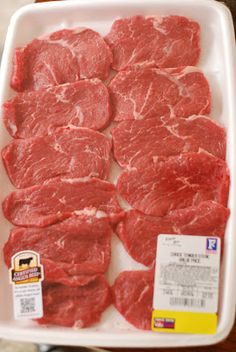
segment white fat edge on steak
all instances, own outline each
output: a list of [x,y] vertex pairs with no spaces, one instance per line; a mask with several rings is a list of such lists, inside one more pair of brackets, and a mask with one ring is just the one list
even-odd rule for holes
[[84,114],[80,106],[80,104],[79,106],[78,104],[74,106],[74,108],[76,112],[76,116],[79,120],[79,122],[81,125],[84,121]]
[[[95,177],[93,172],[88,176],[86,176],[78,178],[63,178],[62,176],[61,181],[62,182],[71,184],[87,182],[91,180],[91,177]],[[100,180],[102,182],[106,182],[101,180]]]
[[131,205],[119,194],[117,194],[117,200],[121,208],[122,209],[126,211],[132,210],[133,209]]
[[171,69],[173,68],[167,69],[169,68],[163,69],[153,68],[154,71],[158,74],[165,76],[178,87],[179,92],[180,96],[186,97],[186,88],[184,84],[180,83],[180,79],[187,74],[199,72],[199,73],[203,74],[201,70],[199,68],[192,66],[186,66],[179,71],[177,70],[179,69]]
[[82,210],[75,210],[73,213],[78,216],[97,217],[95,218],[99,219],[102,218],[107,217],[107,214],[104,212],[95,208],[85,208]]
[[45,41],[49,44],[59,44],[63,47],[69,49],[74,57],[78,57],[78,55],[71,50],[73,43],[72,45],[68,44],[68,41],[64,39],[56,39],[54,40],[50,39],[50,36],[55,33],[62,30],[66,30],[74,33],[75,34],[79,34],[87,30],[89,28],[83,27],[72,28],[74,29],[63,28],[58,30],[50,33],[49,34],[38,37],[38,40]]
[[224,126],[219,123],[219,122],[208,116],[204,115],[193,115],[189,116],[186,120],[196,120],[200,118],[203,119],[207,120],[219,127],[224,129]]
[[8,126],[11,131],[12,135],[12,136],[16,136],[15,135],[17,132],[17,128],[16,124],[12,123],[9,119],[8,121]]

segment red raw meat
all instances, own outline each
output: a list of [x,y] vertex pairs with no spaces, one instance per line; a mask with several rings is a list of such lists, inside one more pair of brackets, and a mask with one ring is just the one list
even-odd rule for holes
[[123,167],[130,167],[134,166],[141,167],[147,163],[152,163],[155,158],[159,156],[169,156],[189,152],[197,152],[203,150],[225,160],[226,148],[226,139],[225,130],[208,117],[195,115],[188,118],[175,118],[169,119],[165,124],[159,117],[142,120],[124,121],[118,124],[112,131],[114,151],[114,155],[118,163]]
[[206,200],[212,200],[226,206],[227,204],[229,184],[229,173],[227,165],[224,161],[206,153],[187,153],[176,156],[166,157],[157,157],[153,163],[149,165],[143,165],[141,169],[133,168],[124,172],[119,176],[118,183],[118,189],[122,196],[136,209],[148,215],[162,216],[170,212],[171,210],[185,208],[191,206],[196,206]]
[[196,206],[172,211],[164,217],[155,217],[143,214],[135,210],[132,210],[126,213],[126,217],[117,225],[117,232],[128,253],[138,262],[150,267],[154,266],[156,254],[156,243],[158,234],[176,234],[206,236],[218,236],[223,239],[225,228],[230,210],[221,205],[212,201],[205,201]]
[[47,272],[51,273],[55,270],[57,282],[60,278],[60,271],[63,272],[62,279],[66,276],[73,276],[83,274],[105,273],[109,266],[111,251],[111,228],[107,218],[84,217],[74,216],[60,223],[44,228],[15,228],[11,231],[10,236],[4,246],[4,257],[6,265],[10,268],[11,262],[11,257],[19,251],[28,250],[33,250],[40,254],[40,258],[41,262],[44,266],[46,282],[52,280],[52,275],[47,276]]
[[75,287],[79,285],[84,285],[90,281],[92,276],[96,278],[97,274],[92,275],[90,274],[81,274],[68,276],[68,274],[63,268],[59,268],[59,266],[54,265],[53,261],[47,260],[46,263],[46,267],[45,264],[45,260],[43,261],[44,267],[44,275],[47,279],[48,284],[49,283],[59,283],[68,286]]
[[44,316],[40,319],[36,320],[39,324],[49,324],[69,327],[82,328],[93,325],[99,321],[103,312],[111,303],[111,296],[110,289],[103,275],[99,275],[97,276],[91,276],[91,280],[86,283],[88,284],[80,285],[74,287],[58,284],[51,284],[43,283],[43,302]]
[[11,81],[11,87],[17,91],[32,90],[37,90],[44,87],[53,86],[69,82],[74,82],[80,79],[87,78],[99,78],[103,80],[107,78],[109,74],[112,61],[112,54],[109,47],[101,36],[96,32],[90,29],[82,28],[77,28],[73,29],[65,29],[52,33],[47,36],[35,39],[30,43],[23,47],[16,49],[13,60],[14,66]]
[[100,133],[86,128],[75,128],[69,129],[59,128],[52,135],[48,136],[31,138],[22,140],[15,140],[2,150],[2,156],[6,170],[11,181],[17,188],[22,188],[43,183],[49,179],[60,176],[75,178],[89,176],[97,177],[103,179],[107,179],[110,171],[110,154],[111,144],[110,140]]
[[65,179],[61,178],[50,181],[46,184],[42,185],[38,185],[30,187],[10,193],[5,199],[3,203],[3,211],[6,218],[15,225],[29,227],[44,227],[63,220],[73,215],[84,215],[100,217],[109,217],[112,222],[119,221],[122,212],[117,200],[116,193],[116,189],[113,184],[95,178],[73,179]]
[[211,96],[209,86],[207,80],[198,68],[194,67],[188,67],[162,70],[150,67],[134,67],[123,71],[119,72],[113,79],[109,85],[111,100],[113,107],[114,118],[116,121],[137,119],[136,120],[159,117],[163,116],[168,117],[187,117],[196,114],[209,114],[211,110]]
[[112,288],[113,294],[114,305],[127,321],[139,329],[143,329],[147,330],[151,329],[152,304],[153,298],[153,283],[154,279],[153,275],[153,271],[125,271],[119,274]]
[[96,130],[103,129],[109,123],[110,115],[110,100],[108,91],[105,85],[101,81],[97,80],[86,80],[43,89],[36,92],[30,92],[20,93],[12,99],[4,103],[3,108],[3,117],[6,128],[12,137],[17,138],[26,138],[45,135],[53,133],[55,128],[65,126],[87,127]]
[[113,24],[110,33],[104,38],[112,49],[113,57],[113,68],[119,71],[136,64],[142,65],[153,61],[159,67],[174,67],[190,65],[197,65],[200,54],[200,28],[198,23],[187,18],[179,16],[170,16],[162,17],[158,16],[152,17],[134,16],[128,18],[116,20]]

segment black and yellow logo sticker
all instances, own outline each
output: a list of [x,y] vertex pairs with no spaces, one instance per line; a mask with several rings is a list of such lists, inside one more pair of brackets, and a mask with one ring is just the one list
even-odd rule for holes
[[39,282],[44,279],[43,278],[43,268],[41,264],[40,263],[40,258],[39,254],[33,251],[32,251],[26,250],[28,251],[22,251],[15,254],[12,258],[12,266],[10,272],[10,282],[13,284],[23,284]]

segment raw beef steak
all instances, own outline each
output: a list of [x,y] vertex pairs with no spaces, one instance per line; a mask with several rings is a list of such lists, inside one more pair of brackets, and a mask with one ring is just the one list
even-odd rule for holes
[[87,127],[96,130],[102,129],[109,123],[110,115],[110,101],[107,89],[103,83],[98,80],[85,80],[44,89],[35,92],[30,92],[20,93],[12,99],[6,102],[3,107],[4,109],[3,116],[5,125],[11,136],[15,138],[26,138],[45,135],[52,133],[54,128],[64,126]]
[[113,53],[113,68],[119,71],[137,63],[142,65],[153,61],[158,67],[174,67],[190,65],[196,65],[198,61],[200,53],[200,31],[199,24],[187,18],[179,16],[170,16],[162,17],[158,16],[152,17],[135,16],[117,20],[113,23],[110,33],[105,38],[106,42],[110,45]]
[[95,277],[91,275],[91,279],[87,284],[74,287],[58,284],[51,284],[43,283],[43,300],[44,316],[36,321],[41,324],[48,324],[71,327],[72,326],[76,328],[83,328],[94,324],[95,323],[99,322],[102,313],[111,303],[111,296],[110,289],[103,275],[99,275]]
[[118,124],[112,131],[114,151],[114,155],[118,163],[123,167],[142,166],[146,163],[151,163],[158,156],[169,156],[187,152],[197,152],[203,150],[225,160],[226,148],[226,138],[224,129],[207,117],[194,115],[188,118],[175,118],[169,119],[167,123],[162,122],[160,117],[142,120],[124,121]]
[[87,215],[100,217],[104,217],[108,216],[112,221],[116,222],[121,217],[121,210],[116,197],[116,189],[114,185],[96,178],[72,179],[65,179],[61,178],[50,181],[46,184],[42,185],[37,185],[10,193],[3,202],[3,211],[6,218],[15,225],[29,227],[44,227],[63,220],[73,215]]
[[188,67],[162,70],[151,67],[134,67],[123,71],[119,72],[113,79],[109,85],[111,100],[113,107],[113,116],[116,121],[137,119],[137,120],[162,116],[169,117],[187,117],[196,114],[209,114],[211,109],[211,98],[209,86],[207,80],[197,67]]
[[58,274],[62,270],[69,276],[84,274],[104,273],[108,268],[110,260],[111,250],[111,228],[106,218],[97,219],[96,217],[84,217],[74,216],[60,223],[44,228],[14,228],[11,232],[10,236],[4,246],[4,259],[9,268],[11,264],[11,257],[19,251],[28,250],[33,250],[40,254],[40,258],[41,262],[44,266],[45,274],[45,278],[48,282],[47,271],[58,270]]
[[74,128],[70,129],[60,128],[49,136],[29,138],[22,140],[15,140],[2,150],[2,156],[6,170],[11,181],[17,188],[22,188],[43,183],[47,180],[58,176],[75,178],[87,176],[97,177],[103,179],[107,179],[110,171],[110,154],[111,144],[110,140],[100,133],[86,128]]
[[76,28],[72,30],[65,29],[52,33],[47,36],[35,39],[30,43],[23,47],[16,49],[13,61],[13,71],[11,81],[11,87],[17,91],[32,90],[37,90],[44,87],[53,86],[69,82],[74,82],[80,79],[87,78],[99,78],[103,80],[107,78],[109,74],[112,61],[112,54],[109,47],[101,36],[96,32],[90,29],[82,28]]
[[126,217],[117,225],[117,232],[127,251],[135,260],[147,266],[153,266],[155,262],[156,252],[156,243],[158,234],[178,234],[212,236],[218,236],[223,238],[226,224],[230,210],[221,205],[212,201],[205,201],[196,206],[172,211],[164,217],[154,217],[143,214],[135,210],[132,210],[126,213]]
[[[51,260],[47,260],[47,262],[46,269],[44,265],[44,277],[46,277],[48,283],[58,283],[69,286],[74,287],[78,286],[79,285],[84,285],[91,280],[91,276],[95,277],[95,276],[99,274],[92,274],[94,275],[88,274],[81,274],[69,276],[67,272],[58,266],[54,265]],[[45,260],[44,263],[45,265]]]
[[153,271],[125,271],[120,274],[117,278],[112,288],[113,294],[114,305],[127,321],[139,329],[143,329],[147,330],[151,329],[152,304],[153,296],[153,283],[154,279],[153,275]]
[[185,208],[191,206],[196,206],[203,201],[208,200],[212,200],[226,206],[227,204],[229,181],[229,174],[227,166],[224,161],[206,153],[187,153],[176,156],[166,157],[157,157],[153,163],[149,165],[143,165],[141,169],[133,168],[124,172],[120,176],[118,180],[118,189],[123,197],[128,201],[130,205],[148,215],[162,216],[175,209]]

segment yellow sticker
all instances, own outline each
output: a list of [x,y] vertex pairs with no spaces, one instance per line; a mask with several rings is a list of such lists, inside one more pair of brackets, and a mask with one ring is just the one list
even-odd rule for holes
[[171,311],[161,310],[153,310],[152,317],[152,330],[157,332],[176,333],[181,333],[204,334],[213,334],[216,332],[217,324],[217,314],[213,313],[208,313],[186,312]]

